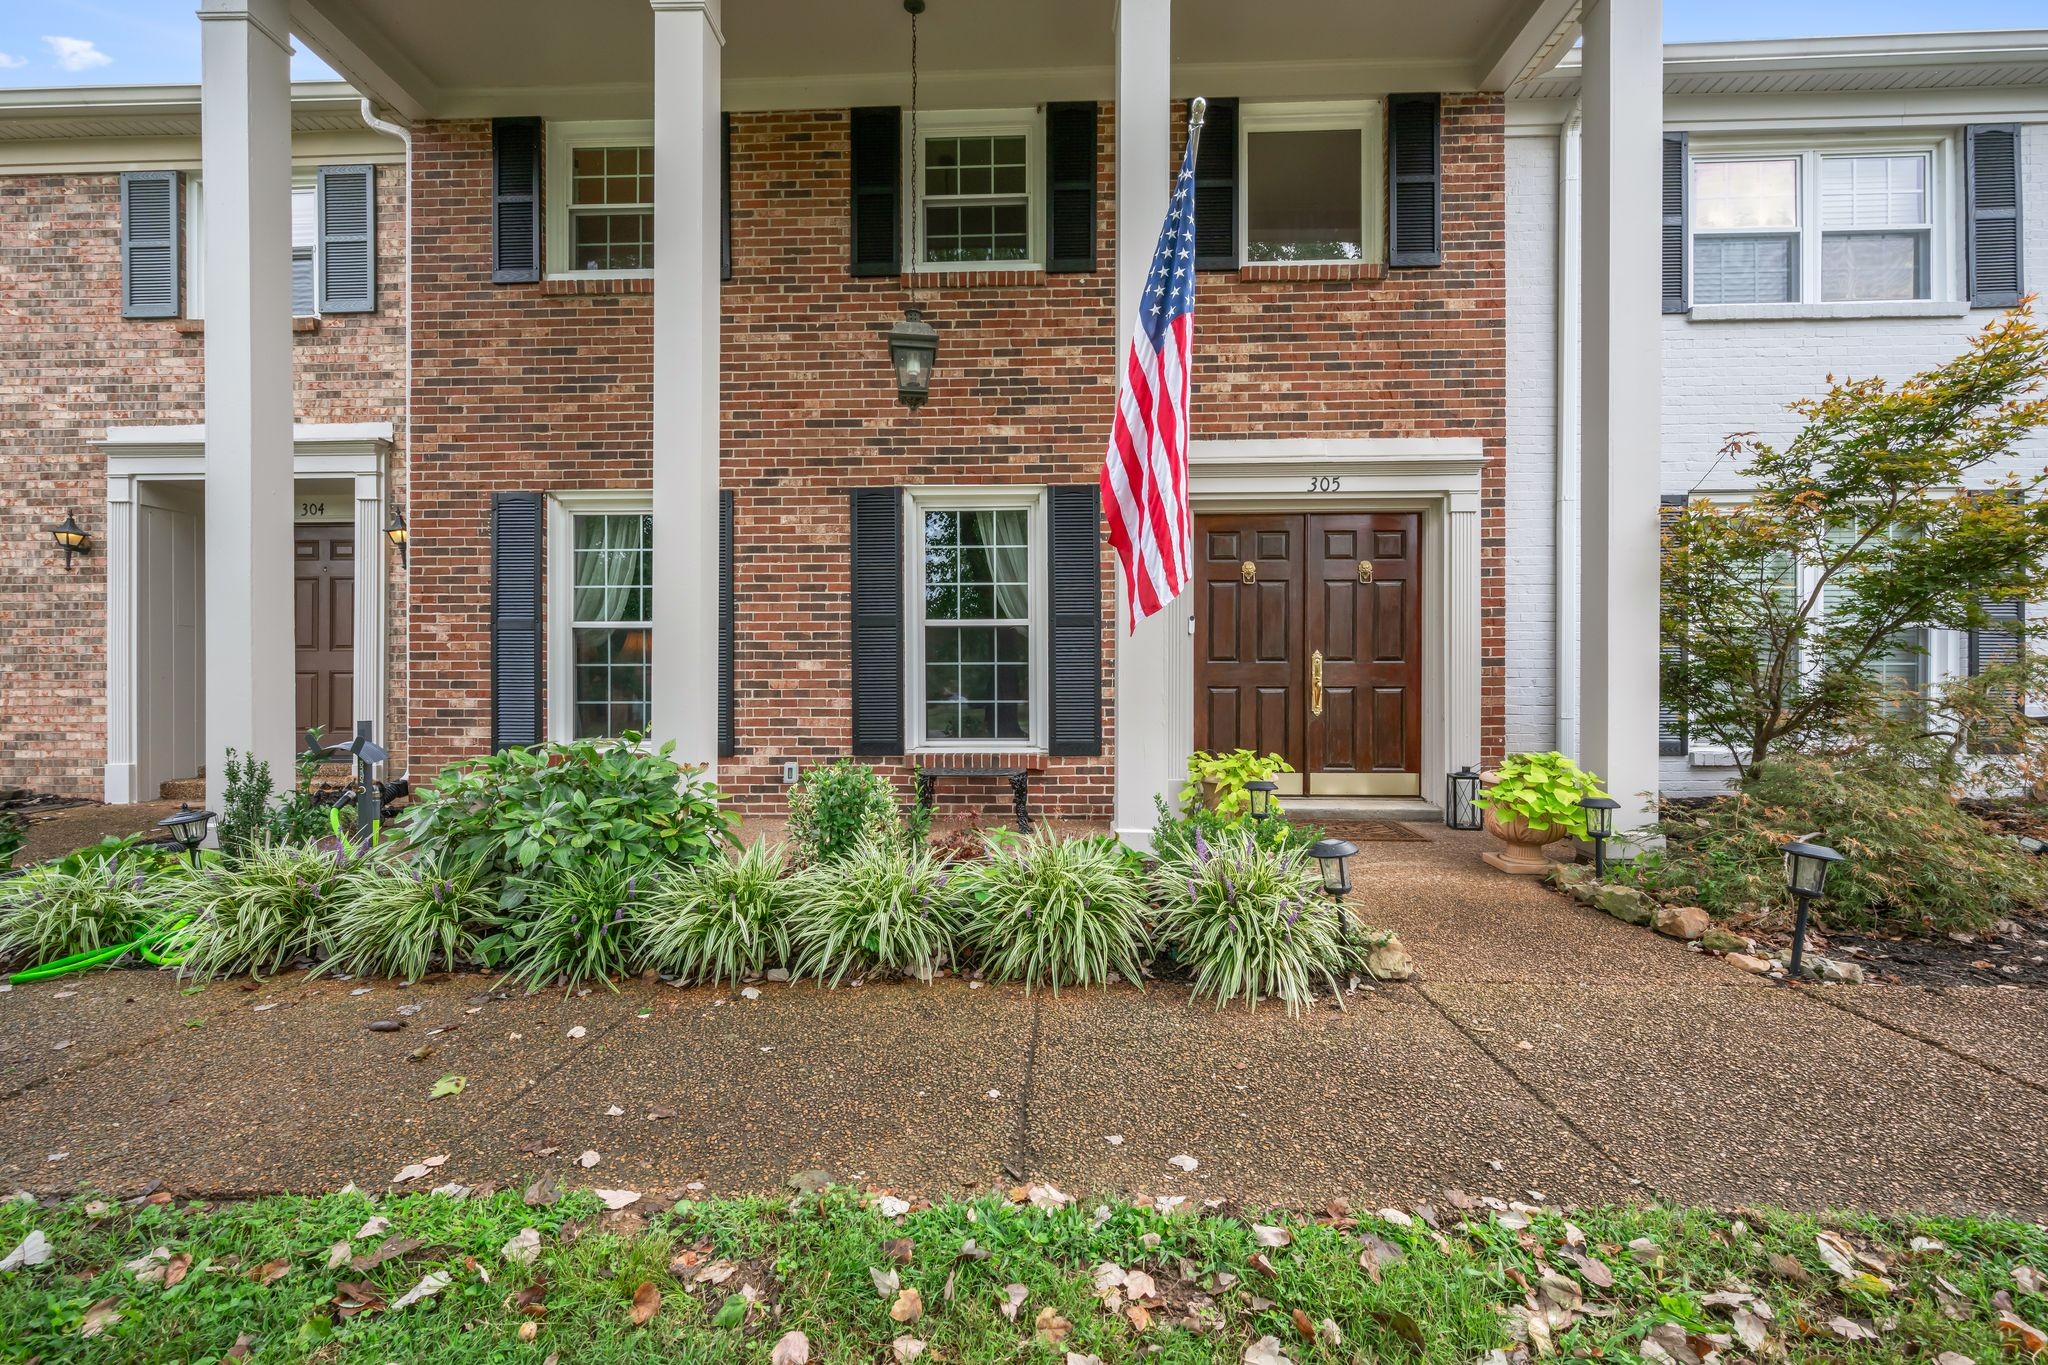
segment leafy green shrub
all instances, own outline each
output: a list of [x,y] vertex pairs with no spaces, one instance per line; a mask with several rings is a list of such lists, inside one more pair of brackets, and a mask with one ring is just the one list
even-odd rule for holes
[[1299,849],[1269,849],[1244,832],[1228,835],[1213,845],[1197,830],[1188,848],[1160,858],[1152,877],[1160,934],[1177,959],[1193,970],[1195,995],[1213,995],[1220,1006],[1241,997],[1253,1008],[1261,998],[1278,997],[1294,1014],[1311,1002],[1318,978],[1342,1001],[1336,977],[1352,960],[1343,941],[1338,911],[1322,899],[1320,874],[1315,860]]
[[735,857],[718,858],[677,870],[663,879],[637,911],[643,963],[674,977],[697,982],[741,981],[745,977],[788,962],[790,951],[787,917],[799,894],[799,882],[788,877],[781,847],[762,840]]
[[811,864],[834,862],[850,856],[865,840],[893,836],[898,829],[896,792],[887,778],[869,766],[845,758],[832,764],[810,769],[790,792],[788,833],[804,862]]
[[216,827],[218,845],[224,857],[234,860],[263,842],[268,831],[270,801],[274,792],[274,783],[268,762],[257,759],[253,754],[239,757],[235,749],[227,748],[223,771],[225,789],[222,807]]
[[730,841],[731,817],[719,809],[719,791],[707,774],[678,764],[670,741],[651,753],[630,733],[619,743],[582,741],[506,750],[448,767],[410,803],[399,828],[406,843],[428,855],[476,863],[482,875],[507,879],[502,901],[509,907],[522,902],[533,884],[598,860],[632,873],[650,874],[663,864],[701,861]]
[[1825,897],[1814,905],[1817,918],[1831,928],[1874,928],[1895,932],[1977,931],[2048,902],[2048,870],[1958,806],[1943,783],[1926,769],[1873,750],[1843,758],[1786,754],[1766,761],[1738,791],[1708,806],[1669,814],[1659,827],[1666,847],[1609,870],[1614,879],[1633,882],[1666,902],[1697,905],[1719,919],[1745,913],[1790,913],[1780,846],[1789,839],[1814,837],[1847,856],[1830,870]]
[[1321,828],[1315,826],[1297,825],[1280,818],[1255,822],[1246,815],[1228,816],[1199,805],[1191,805],[1184,816],[1176,816],[1157,793],[1154,798],[1157,817],[1151,841],[1155,856],[1162,858],[1190,851],[1198,832],[1211,846],[1233,837],[1250,837],[1270,851],[1305,850],[1323,837]]
[[336,899],[348,860],[342,851],[301,844],[258,843],[246,849],[237,860],[216,865],[193,880],[186,901],[196,913],[180,970],[198,981],[246,973],[258,977],[279,972],[299,958],[314,956],[328,943],[329,916],[338,908]]
[[155,847],[130,839],[109,838],[94,846],[31,868],[20,876],[0,882],[0,961],[31,966],[132,941],[155,922],[162,908],[160,883],[187,880],[179,864]]
[[1499,765],[1494,783],[1481,791],[1475,804],[1492,812],[1503,825],[1518,819],[1526,820],[1530,829],[1551,828],[1584,838],[1586,830],[1586,815],[1579,802],[1585,798],[1606,796],[1594,775],[1579,768],[1569,757],[1555,751],[1546,753],[1524,753],[1509,756]]
[[14,858],[24,845],[26,822],[15,812],[0,812],[0,871],[11,867]]
[[803,877],[789,919],[794,975],[814,977],[835,986],[848,976],[888,970],[928,981],[941,963],[953,960],[961,916],[945,864],[929,848],[908,848],[893,836],[871,835],[830,868],[814,868]]
[[631,865],[600,858],[577,863],[532,885],[521,916],[478,945],[485,961],[505,965],[505,980],[524,983],[529,994],[557,981],[569,992],[589,983],[601,983],[614,990],[613,981],[630,973],[637,956],[636,918],[642,897],[652,893],[659,867],[646,863]]
[[[1270,780],[1278,773],[1296,771],[1278,753],[1259,755],[1251,749],[1238,749],[1225,753],[1197,751],[1188,757],[1188,780],[1181,794],[1182,804],[1191,809],[1203,806],[1203,783],[1210,783],[1214,789],[1213,809],[1225,817],[1249,812],[1249,795],[1244,784],[1256,780]],[[1272,808],[1277,812],[1281,807],[1276,798]]]
[[461,963],[478,960],[481,935],[499,923],[496,885],[484,878],[474,861],[419,858],[409,861],[384,856],[359,859],[342,884],[337,907],[329,924],[333,945],[327,965],[349,972],[415,981],[431,972],[437,959],[447,971]]
[[985,860],[970,866],[953,883],[965,896],[968,905],[963,937],[993,979],[1049,982],[1056,995],[1060,985],[1105,986],[1112,971],[1135,984],[1141,983],[1140,961],[1149,950],[1141,860],[1113,836],[1064,838],[1042,829],[1027,839],[991,839]]

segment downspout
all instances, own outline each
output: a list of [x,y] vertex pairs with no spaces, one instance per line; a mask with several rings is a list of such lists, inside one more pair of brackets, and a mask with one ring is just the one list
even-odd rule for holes
[[1580,496],[1581,234],[1581,113],[1576,107],[1559,129],[1556,323],[1557,327],[1555,469],[1555,727],[1557,748],[1566,755],[1577,755],[1580,742],[1581,614]]
[[[414,195],[413,140],[409,128],[378,118],[368,97],[361,100],[361,118],[368,128],[401,141],[404,148],[404,243],[402,299],[403,321],[403,391],[401,405],[404,436],[403,452],[405,475],[404,511],[407,528],[413,525],[410,502],[412,473],[411,408],[413,359],[412,254],[414,247],[413,216]],[[404,577],[408,587],[405,596],[407,615],[403,656],[403,677],[406,713],[409,721],[413,706],[409,576],[409,568]],[[409,724],[404,751],[407,772],[401,776],[408,781],[411,754]],[[390,621],[388,600],[384,619]],[[386,705],[388,714],[390,700],[387,692]]]

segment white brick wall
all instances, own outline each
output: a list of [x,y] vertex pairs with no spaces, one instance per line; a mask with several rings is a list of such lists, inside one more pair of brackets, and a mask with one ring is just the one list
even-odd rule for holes
[[[1961,318],[1707,322],[1676,315],[1664,319],[1663,491],[1741,487],[1741,472],[1715,457],[1730,434],[1749,431],[1774,441],[1790,435],[1799,425],[1784,405],[1824,390],[1828,377],[1879,375],[1895,381],[1953,356],[1994,314],[1976,311]],[[1510,749],[1548,747],[1554,735],[1554,421],[1557,150],[1552,138],[1510,137],[1507,164],[1509,303],[1508,435],[1509,449],[1508,565],[1509,586],[1507,743]],[[2032,287],[2048,285],[2048,119],[2025,127],[2022,145],[2026,223],[2023,264]],[[1678,757],[1661,764],[1663,790],[1672,795],[1708,793],[1726,781],[1728,770],[1701,769]],[[2048,436],[2030,441],[2015,456],[2017,466],[2035,472],[2048,463]]]

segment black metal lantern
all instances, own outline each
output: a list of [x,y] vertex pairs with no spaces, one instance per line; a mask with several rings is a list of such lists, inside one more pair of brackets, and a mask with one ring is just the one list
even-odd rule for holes
[[187,852],[195,870],[200,866],[201,849],[211,824],[216,817],[214,811],[193,811],[188,804],[181,804],[179,811],[158,822],[158,827],[169,830]]
[[1619,808],[1620,802],[1608,797],[1588,797],[1581,800],[1580,805],[1585,814],[1587,837],[1595,845],[1595,878],[1604,878],[1604,843],[1614,834],[1614,812]]
[[74,555],[88,553],[91,542],[91,535],[76,524],[74,513],[68,512],[63,523],[50,530],[55,543],[64,550],[66,572],[72,571]]
[[2016,835],[2013,840],[2021,850],[2037,858],[2048,852],[2048,841],[2030,835]]
[[1782,846],[1787,886],[1796,901],[1794,935],[1789,968],[1790,979],[1797,981],[1800,975],[1810,902],[1822,896],[1830,864],[1844,859],[1844,855],[1827,847],[1803,841],[1792,841]]
[[1342,900],[1353,889],[1348,874],[1348,860],[1358,852],[1356,845],[1342,839],[1324,838],[1312,846],[1309,852],[1319,863],[1324,893],[1335,900]]
[[938,342],[937,330],[923,320],[921,308],[913,303],[906,306],[904,319],[889,330],[888,336],[891,359],[895,371],[899,401],[914,410],[922,406],[928,397],[931,372],[934,368]]
[[1278,784],[1269,780],[1251,780],[1244,784],[1249,800],[1249,815],[1254,821],[1263,822],[1274,816],[1273,800]]
[[391,523],[386,527],[384,533],[391,545],[395,547],[400,554],[402,566],[409,566],[409,528],[402,509],[394,507]]
[[1480,779],[1479,774],[1468,765],[1449,775],[1444,820],[1448,828],[1464,831],[1475,831],[1481,829],[1483,824],[1480,808],[1476,805]]

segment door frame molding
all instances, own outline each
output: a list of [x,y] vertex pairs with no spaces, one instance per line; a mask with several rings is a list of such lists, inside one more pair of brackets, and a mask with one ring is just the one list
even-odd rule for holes
[[[1480,757],[1481,575],[1480,512],[1482,475],[1488,461],[1483,437],[1194,440],[1190,441],[1190,502],[1194,513],[1400,511],[1421,513],[1423,594],[1421,792],[1425,800],[1440,800],[1446,774]],[[1160,707],[1118,708],[1116,719],[1116,833],[1143,846],[1150,836],[1153,793],[1177,794],[1193,747],[1193,601],[1191,595],[1117,642],[1117,696],[1162,698]],[[1311,492],[1311,479],[1337,479],[1331,492]]]
[[[155,798],[139,790],[140,710],[140,643],[137,632],[137,498],[141,482],[205,482],[205,427],[201,425],[112,426],[93,444],[105,455],[107,480],[105,641],[107,758],[104,770],[104,800],[113,805]],[[386,729],[388,634],[387,589],[389,546],[384,533],[392,427],[390,423],[334,423],[294,425],[293,479],[351,478],[354,488],[358,572],[355,580],[354,699],[357,717],[376,718],[380,732]],[[389,733],[380,733],[379,740],[391,748]]]

